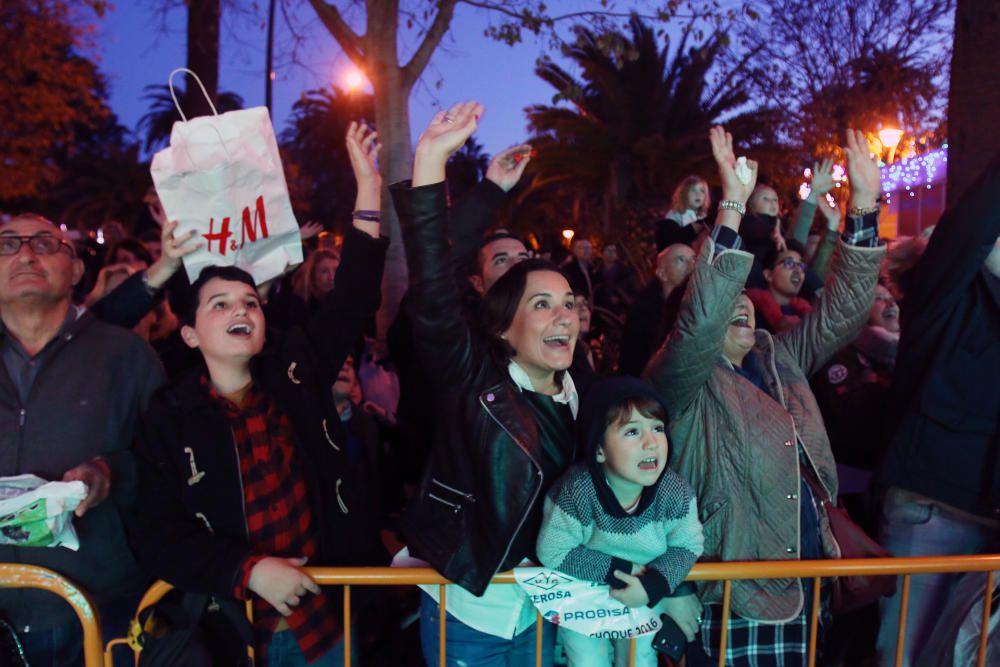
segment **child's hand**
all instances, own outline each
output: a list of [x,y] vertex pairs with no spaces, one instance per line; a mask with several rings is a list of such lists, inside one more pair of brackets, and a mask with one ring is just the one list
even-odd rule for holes
[[628,607],[640,607],[648,605],[649,601],[648,595],[639,577],[633,576],[617,570],[615,570],[615,577],[627,584],[625,588],[617,589],[611,589],[609,593],[611,597]]
[[297,606],[308,592],[319,594],[320,588],[309,576],[297,569],[305,564],[306,558],[290,558],[268,557],[258,562],[251,571],[249,589],[265,600],[284,616],[292,615],[291,607]]

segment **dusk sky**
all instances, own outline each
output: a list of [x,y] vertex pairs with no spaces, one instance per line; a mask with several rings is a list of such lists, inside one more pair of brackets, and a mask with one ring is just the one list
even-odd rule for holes
[[[523,43],[511,48],[484,37],[483,30],[495,16],[459,4],[451,31],[433,58],[411,100],[411,125],[417,135],[440,107],[464,99],[477,99],[486,105],[487,113],[476,136],[490,154],[522,140],[526,134],[523,109],[533,103],[550,103],[554,90],[533,74],[535,59],[546,51],[543,41],[527,34]],[[97,45],[101,68],[110,82],[111,104],[123,125],[134,130],[140,117],[148,110],[148,103],[142,99],[144,85],[165,83],[171,69],[185,65],[185,10],[172,10],[162,22],[155,12],[151,0],[118,1],[116,9],[98,21]],[[342,86],[350,63],[304,1],[296,21],[306,25],[307,35],[297,56],[302,64],[290,63],[292,39],[281,20],[277,39],[273,121],[278,133],[284,127],[293,103],[303,91],[334,83]],[[247,106],[264,105],[265,32],[259,17],[256,25],[248,18],[223,18],[220,88],[241,94]],[[598,4],[574,0],[565,0],[566,6]]]

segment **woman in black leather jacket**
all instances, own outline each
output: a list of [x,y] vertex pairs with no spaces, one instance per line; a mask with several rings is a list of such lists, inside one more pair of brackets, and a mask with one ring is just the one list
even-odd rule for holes
[[[513,267],[486,293],[479,321],[471,323],[462,317],[459,290],[450,258],[445,163],[472,133],[484,108],[470,101],[436,115],[417,143],[412,183],[398,183],[390,188],[402,225],[410,275],[410,299],[416,348],[432,380],[435,431],[431,459],[416,500],[403,516],[401,527],[412,555],[427,562],[456,584],[446,592],[448,664],[483,665],[505,658],[508,665],[534,664],[534,608],[517,586],[488,585],[493,575],[533,557],[545,492],[574,459],[574,422],[578,399],[568,371],[580,328],[572,292],[565,278],[549,263],[529,259]],[[422,595],[421,624],[424,655],[429,664],[438,664],[438,603],[431,595]],[[550,666],[553,634],[546,628],[542,663]]]

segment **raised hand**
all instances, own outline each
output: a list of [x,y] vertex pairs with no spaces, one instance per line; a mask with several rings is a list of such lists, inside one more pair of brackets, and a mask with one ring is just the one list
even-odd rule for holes
[[827,158],[820,162],[814,163],[810,188],[810,197],[819,202],[823,195],[833,190],[834,184],[832,173],[833,162],[832,158]]
[[877,159],[870,151],[864,134],[861,130],[848,129],[846,133],[846,145],[843,149],[847,158],[847,168],[851,191],[850,208],[874,208],[877,204],[877,198],[880,192],[880,172]]
[[321,224],[314,221],[309,221],[300,226],[300,236],[302,241],[306,241],[317,236],[323,231],[323,227]]
[[192,229],[179,235],[174,234],[178,225],[178,221],[169,221],[161,227],[161,257],[146,271],[146,281],[149,286],[155,289],[162,287],[174,274],[181,267],[183,258],[201,247],[201,242],[191,242],[196,230]]
[[747,165],[752,173],[748,183],[744,184],[736,174],[737,160],[734,153],[732,135],[724,130],[721,126],[712,127],[709,134],[713,155],[718,165],[724,200],[735,201],[746,204],[756,184],[758,166],[755,161],[747,160]]
[[[355,205],[355,210],[379,212],[381,208],[381,186],[382,182],[377,165],[377,157],[381,146],[377,141],[377,133],[366,125],[352,121],[346,134],[345,141],[357,186],[357,195]],[[352,220],[354,227],[376,238],[380,235],[380,222],[355,218]]]
[[448,158],[462,146],[475,130],[484,111],[483,105],[473,101],[457,103],[448,110],[437,113],[421,135],[415,150],[414,163],[413,186],[417,187],[445,181],[445,166]]
[[507,193],[517,184],[533,154],[532,147],[528,144],[522,144],[507,149],[494,156],[490,163],[486,173],[486,178],[497,185]]
[[381,179],[377,165],[377,157],[381,146],[377,141],[377,133],[365,124],[352,121],[346,134],[345,141],[348,154],[355,177],[358,183],[372,181],[381,184]]

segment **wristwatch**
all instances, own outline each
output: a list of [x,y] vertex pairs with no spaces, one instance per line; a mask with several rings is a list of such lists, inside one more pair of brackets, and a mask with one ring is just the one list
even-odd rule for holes
[[742,216],[746,214],[746,204],[733,200],[721,200],[718,205],[719,210],[735,210]]

